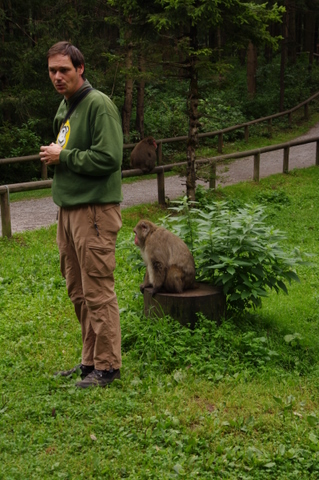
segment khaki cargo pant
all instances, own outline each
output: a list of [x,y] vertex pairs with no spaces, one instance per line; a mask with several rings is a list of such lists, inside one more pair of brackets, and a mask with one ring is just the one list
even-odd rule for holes
[[60,265],[62,274],[66,280],[68,294],[74,306],[75,312],[82,328],[82,365],[93,365],[96,369],[101,370],[113,368],[117,369],[121,367],[121,336],[119,310],[116,295],[114,291],[115,247],[117,234],[122,225],[120,206],[116,204],[105,204],[103,205],[88,205],[73,207],[61,207],[59,211],[57,239],[60,255]]

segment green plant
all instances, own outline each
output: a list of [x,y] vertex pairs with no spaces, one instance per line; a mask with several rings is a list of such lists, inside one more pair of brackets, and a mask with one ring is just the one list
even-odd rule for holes
[[[201,113],[201,128],[203,132],[216,131],[225,128],[229,126],[238,125],[245,123],[246,119],[240,109],[240,107],[228,104],[223,95],[221,94],[215,96],[211,95],[199,101],[199,109]],[[234,131],[224,135],[224,140],[232,140],[243,137],[242,128],[241,131]]]
[[234,204],[226,201],[213,201],[207,204],[205,209],[199,209],[192,205],[184,198],[171,208],[180,215],[166,218],[166,223],[170,223],[174,232],[187,242],[194,256],[198,280],[222,287],[230,307],[234,309],[243,310],[247,308],[261,306],[261,299],[269,294],[269,290],[282,291],[288,293],[286,282],[290,284],[292,280],[299,281],[296,271],[296,266],[303,262],[301,252],[295,247],[291,253],[285,252],[281,245],[285,237],[281,231],[265,223],[265,209],[262,205],[247,204],[243,207],[234,208]]
[[279,209],[283,208],[291,203],[290,199],[286,192],[285,192],[281,189],[277,189],[279,190],[273,190],[262,192],[257,193],[256,197],[255,197],[257,202],[266,205],[272,205],[277,209]]
[[[29,119],[26,123],[23,123],[21,127],[12,126],[7,122],[0,127],[0,157],[15,157],[38,154],[41,144],[41,140],[36,131],[37,121]],[[0,184],[24,182],[34,178],[40,178],[41,168],[40,161],[36,162],[15,163],[3,165],[1,169],[1,179]]]

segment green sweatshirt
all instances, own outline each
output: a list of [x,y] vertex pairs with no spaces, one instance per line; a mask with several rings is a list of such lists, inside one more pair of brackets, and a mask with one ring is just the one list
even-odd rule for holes
[[57,142],[62,148],[59,158],[61,163],[56,165],[52,188],[54,202],[59,206],[64,207],[87,204],[119,203],[122,199],[121,184],[121,168],[123,149],[123,137],[120,117],[117,108],[107,96],[98,90],[92,90],[76,107],[65,125],[61,128],[63,120],[72,103],[82,91],[91,85],[86,81],[81,87],[68,101],[62,100],[53,123],[53,131],[57,138]]

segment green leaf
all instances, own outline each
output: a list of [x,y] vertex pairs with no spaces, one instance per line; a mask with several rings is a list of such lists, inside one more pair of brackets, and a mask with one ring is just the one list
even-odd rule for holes
[[298,340],[302,339],[302,336],[298,333],[297,332],[293,334],[289,334],[285,335],[284,340],[287,342],[285,343],[290,343],[296,340],[296,339]]
[[308,415],[307,418],[307,422],[313,427],[315,427],[318,423],[318,418],[313,415]]
[[228,270],[226,271],[232,275],[236,274],[235,273],[235,268],[233,267],[229,267],[226,269]]
[[177,465],[174,465],[173,470],[179,475],[184,475],[183,467],[179,464],[175,464]]
[[265,463],[264,467],[270,469],[276,466],[276,463],[274,462],[270,462],[266,464]]
[[300,283],[300,279],[298,275],[293,271],[288,271],[287,273],[286,271],[286,276],[293,280],[298,281],[296,282]]
[[313,444],[317,445],[319,441],[317,436],[312,432],[311,431],[308,437],[309,439]]
[[286,286],[283,281],[279,280],[278,280],[277,284],[288,296],[288,291]]

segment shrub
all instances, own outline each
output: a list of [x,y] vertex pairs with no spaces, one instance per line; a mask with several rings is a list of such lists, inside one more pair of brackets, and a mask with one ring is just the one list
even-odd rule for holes
[[[40,137],[35,133],[37,121],[29,120],[28,122],[23,124],[20,128],[16,127],[12,127],[9,123],[4,123],[0,128],[0,157],[3,158],[16,157],[30,155],[34,155],[39,152],[41,141]],[[1,171],[1,183],[4,184],[16,183],[28,181],[34,178],[40,178],[41,172],[41,166],[40,161],[36,162],[14,163],[3,165]]]
[[281,291],[288,293],[286,282],[290,284],[292,280],[300,281],[295,270],[297,265],[302,263],[302,256],[297,248],[286,254],[281,245],[285,237],[283,233],[271,226],[265,224],[265,206],[259,205],[247,204],[243,206],[236,206],[225,201],[211,201],[204,209],[199,209],[189,203],[186,197],[177,203],[172,209],[177,215],[166,217],[165,221],[166,225],[170,224],[172,230],[187,243],[194,256],[198,280],[222,287],[230,309],[241,310],[253,307],[261,306],[262,297],[268,296],[270,290]]
[[[230,126],[239,125],[246,122],[246,119],[238,106],[233,106],[229,105],[222,95],[218,96],[214,95],[210,95],[204,99],[200,99],[199,104],[199,110],[201,113],[200,123],[202,132],[216,131]],[[225,140],[229,140],[242,137],[242,131],[233,131],[224,136]]]

